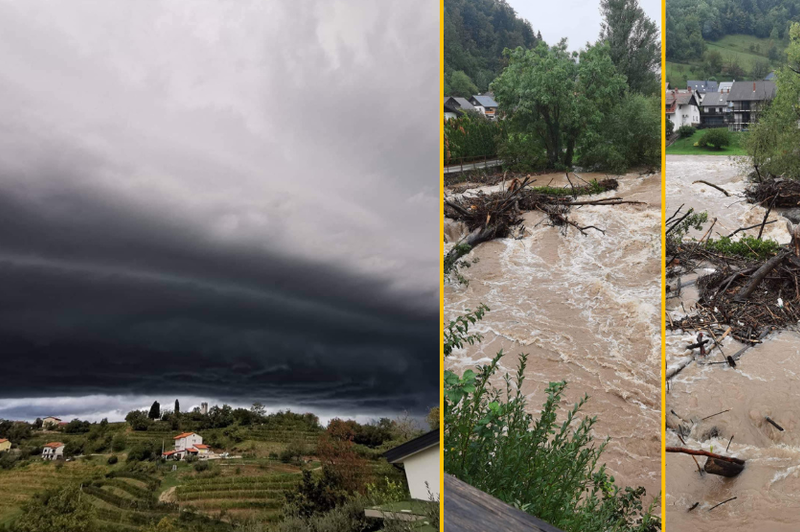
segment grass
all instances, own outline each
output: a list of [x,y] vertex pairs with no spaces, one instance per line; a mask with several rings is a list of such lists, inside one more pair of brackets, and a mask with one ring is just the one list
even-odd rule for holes
[[688,138],[683,138],[678,140],[666,149],[666,154],[677,155],[721,155],[734,156],[747,155],[746,151],[742,145],[743,133],[737,132],[731,132],[732,144],[722,150],[718,150],[694,146],[707,129],[697,130],[695,134]]

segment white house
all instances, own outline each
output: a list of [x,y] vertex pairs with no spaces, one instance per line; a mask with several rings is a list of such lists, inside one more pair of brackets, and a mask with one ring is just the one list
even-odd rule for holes
[[686,125],[696,127],[700,125],[700,95],[695,91],[690,89],[682,90],[673,89],[666,92],[666,118],[672,122],[675,130]]
[[198,433],[191,432],[180,434],[174,438],[174,450],[164,452],[162,456],[166,458],[172,458],[177,460],[181,460],[187,456],[199,456],[197,457],[207,456],[210,452],[210,447],[203,444],[203,439]]
[[45,460],[55,460],[63,458],[63,454],[65,446],[62,442],[52,442],[44,445],[42,452],[42,458]]
[[484,95],[475,95],[470,98],[469,101],[474,107],[488,118],[493,119],[497,119],[497,113],[498,105],[491,95],[486,94]]
[[438,501],[440,485],[439,430],[436,429],[388,451],[384,455],[390,464],[403,464],[411,496],[413,499],[429,501],[432,497]]
[[47,417],[42,420],[42,427],[45,428],[53,428],[57,427],[61,423],[61,419],[51,416]]

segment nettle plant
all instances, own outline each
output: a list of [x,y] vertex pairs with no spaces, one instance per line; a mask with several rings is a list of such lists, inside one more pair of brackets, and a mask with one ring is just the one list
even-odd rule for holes
[[[619,488],[599,460],[608,440],[596,445],[592,434],[596,417],[580,417],[580,411],[589,398],[585,396],[566,412],[563,420],[558,422],[559,408],[567,382],[551,382],[546,390],[547,398],[537,418],[527,412],[527,400],[522,392],[528,355],[520,355],[516,374],[504,376],[500,388],[490,383],[504,354],[501,350],[490,363],[459,375],[449,370],[444,373],[444,455],[446,472],[492,495],[568,532],[615,531],[654,532],[660,530],[660,519],[652,514],[656,500],[645,510],[643,506],[644,488]],[[474,312],[469,312],[452,321],[445,328],[444,346],[446,357],[455,349],[482,341],[480,334],[470,333],[470,326],[475,325],[489,309],[482,305]]]

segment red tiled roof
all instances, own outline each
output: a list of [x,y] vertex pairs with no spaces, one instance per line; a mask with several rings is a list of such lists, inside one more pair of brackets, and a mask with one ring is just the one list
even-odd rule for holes
[[64,446],[64,444],[60,442],[50,442],[52,443],[48,443],[43,447],[54,448],[54,449]]
[[178,440],[176,439],[179,439],[184,438],[191,435],[196,434],[193,432],[190,432],[186,433],[182,433],[172,439]]
[[194,447],[198,449],[208,449],[209,447],[208,445],[202,444],[195,444]]
[[163,453],[162,456],[170,456],[176,453],[176,451],[172,450],[174,451],[168,451]]
[[4,443],[10,441],[7,439],[0,438],[0,443]]
[[184,450],[187,452],[192,453],[198,453],[198,450],[193,447],[191,447]]

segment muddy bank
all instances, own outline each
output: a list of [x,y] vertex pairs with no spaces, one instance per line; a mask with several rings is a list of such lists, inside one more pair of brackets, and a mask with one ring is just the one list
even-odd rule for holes
[[[445,316],[449,319],[485,302],[491,310],[476,328],[486,337],[483,343],[455,353],[446,363],[457,372],[488,362],[500,348],[509,354],[501,361],[504,372],[516,370],[517,353],[529,353],[526,391],[532,408],[538,408],[544,400],[544,391],[549,381],[568,380],[566,400],[570,405],[585,393],[592,396],[584,412],[600,419],[594,430],[598,438],[612,437],[603,459],[621,484],[646,487],[649,498],[660,491],[660,174],[641,177],[635,173],[619,177],[619,188],[591,198],[620,196],[627,200],[645,201],[647,205],[587,206],[574,209],[571,216],[583,225],[595,225],[606,230],[606,235],[592,231],[585,237],[570,227],[565,237],[558,228],[548,226],[541,213],[524,213],[525,233],[519,238],[499,239],[479,245],[467,258],[478,258],[479,262],[463,272],[470,286],[445,286]],[[537,176],[535,186],[568,184],[563,174]],[[445,223],[445,237],[450,243],[464,235],[462,224]],[[605,174],[580,174],[585,180],[606,178]]]
[[[691,456],[667,455],[666,528],[671,531],[690,531],[755,530],[784,531],[800,529],[800,341],[800,336],[794,330],[770,334],[763,343],[748,350],[738,361],[735,369],[725,364],[712,364],[739,350],[744,344],[728,338],[706,358],[693,362],[672,379],[667,397],[667,422],[672,426],[684,425],[690,430],[684,437],[687,447],[723,452],[730,443],[727,454],[747,460],[745,470],[734,479],[699,474]],[[722,227],[714,233],[728,234],[736,228],[761,223],[766,209],[748,203],[741,197],[727,197],[707,185],[693,183],[700,178],[718,185],[733,194],[742,194],[747,184],[743,167],[729,157],[667,156],[667,212],[672,212],[681,205],[707,211]],[[676,368],[693,355],[685,347],[694,341],[696,332],[667,331],[667,369]],[[690,311],[698,292],[690,289],[683,292],[681,299],[668,300],[667,311],[674,319]],[[773,212],[768,219],[780,221],[765,227],[765,236],[786,244],[790,238],[779,212]],[[668,430],[666,445],[683,445],[674,430]],[[766,421],[767,415],[786,429],[782,432]],[[709,512],[712,506],[732,497],[738,498]],[[704,417],[727,409],[731,410],[703,421]],[[745,232],[755,236],[758,229]]]

